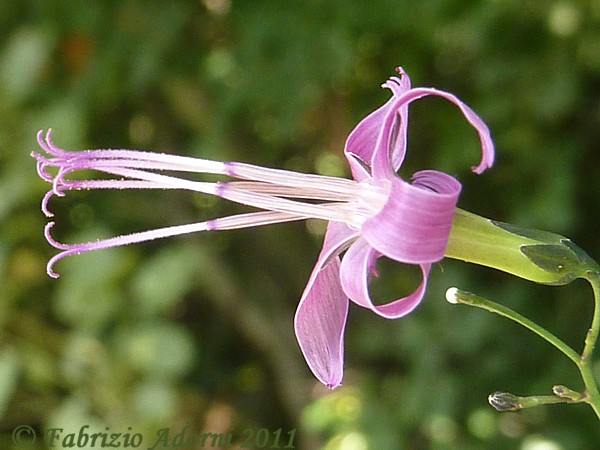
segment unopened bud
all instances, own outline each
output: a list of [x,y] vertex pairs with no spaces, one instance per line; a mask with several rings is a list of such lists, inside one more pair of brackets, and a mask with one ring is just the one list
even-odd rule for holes
[[488,396],[488,401],[493,408],[499,411],[515,411],[521,409],[522,407],[519,401],[519,397],[513,394],[505,392],[495,392]]
[[583,398],[583,394],[572,390],[563,385],[555,385],[552,389],[554,394],[558,397],[571,401],[575,402],[579,401]]

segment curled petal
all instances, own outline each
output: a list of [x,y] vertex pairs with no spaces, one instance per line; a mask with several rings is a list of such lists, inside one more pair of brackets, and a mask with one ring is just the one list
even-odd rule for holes
[[[361,181],[370,175],[370,170],[365,170],[365,166],[370,169],[375,152],[379,145],[385,145],[386,154],[394,170],[398,169],[402,163],[406,152],[408,113],[408,105],[398,105],[397,99],[410,89],[410,78],[399,68],[400,77],[393,77],[381,86],[391,89],[393,93],[393,97],[381,107],[371,113],[356,126],[347,138],[344,152],[350,165],[353,176],[356,180]],[[382,124],[390,117],[398,117],[398,126],[395,131],[395,139],[390,142],[389,136],[391,129],[382,130]],[[380,144],[383,140],[386,144]]]
[[370,172],[371,162],[376,146],[377,139],[381,132],[381,123],[388,114],[394,103],[393,97],[384,105],[364,118],[353,130],[348,137],[345,146],[344,152],[350,166],[352,174],[355,180],[362,181],[370,176]]
[[335,388],[341,384],[343,376],[343,338],[349,302],[341,286],[339,273],[340,267],[340,261],[337,255],[346,248],[350,241],[356,239],[353,231],[341,224],[330,223],[326,234],[324,246],[297,308],[294,323],[296,335],[303,354],[309,367],[316,377],[329,388]]
[[479,135],[482,151],[482,157],[480,162],[477,166],[473,166],[472,169],[475,173],[480,174],[493,165],[495,154],[494,146],[489,129],[482,119],[467,105],[454,95],[447,92],[431,88],[413,88],[395,99],[398,103],[397,107],[405,106],[414,101],[421,98],[432,95],[441,97],[456,105],[461,111],[466,119],[475,129]]
[[433,170],[422,170],[414,173],[412,177],[412,185],[418,187],[429,190],[435,193],[442,194],[453,195],[458,192],[460,194],[461,187],[460,183],[453,177],[445,173]]
[[388,200],[380,212],[364,222],[361,229],[362,235],[370,245],[387,257],[404,263],[417,264],[437,262],[443,258],[452,226],[455,209],[461,189],[460,183],[449,175],[434,170],[415,173],[416,181],[413,186],[396,177],[390,180],[391,188]]
[[370,309],[381,316],[390,319],[399,318],[409,313],[419,305],[425,293],[431,264],[421,264],[423,279],[419,287],[410,295],[383,305],[374,305],[369,295],[368,284],[371,274],[376,252],[364,239],[358,239],[347,251],[342,261],[340,272],[341,285],[344,291],[352,301],[361,306]]
[[480,174],[494,164],[494,147],[489,129],[480,117],[468,106],[452,94],[432,88],[411,88],[410,80],[401,68],[397,68],[402,77],[391,77],[383,86],[392,90],[394,96],[381,107],[370,114],[357,125],[347,139],[344,152],[350,164],[353,176],[356,180],[361,181],[371,175],[377,178],[388,178],[393,171],[397,171],[403,161],[406,151],[406,144],[408,113],[408,106],[412,101],[431,95],[442,97],[458,106],[467,120],[478,132],[482,149],[482,159],[478,165],[471,168],[474,172]]

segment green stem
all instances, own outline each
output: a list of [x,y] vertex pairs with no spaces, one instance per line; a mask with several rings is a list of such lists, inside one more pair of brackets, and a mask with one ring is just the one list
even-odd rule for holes
[[553,346],[566,356],[576,365],[580,372],[585,386],[585,392],[577,402],[584,402],[589,404],[600,420],[600,393],[593,373],[592,362],[592,355],[600,330],[600,272],[589,271],[586,278],[591,284],[594,292],[595,305],[592,323],[585,340],[585,346],[581,356],[558,337],[529,319],[509,308],[474,294],[453,288],[449,289],[446,296],[450,303],[459,303],[474,306],[491,312],[507,318],[530,330]]
[[585,277],[591,285],[594,293],[594,309],[592,322],[585,339],[585,343],[580,362],[578,365],[586,388],[586,395],[584,401],[589,403],[600,420],[600,394],[596,380],[593,371],[593,354],[600,330],[600,272],[596,271],[588,271]]
[[[448,257],[497,269],[537,283],[552,285],[565,285],[578,278],[584,278],[591,284],[594,296],[594,311],[592,321],[585,339],[583,351],[580,355],[556,336],[513,310],[480,297],[454,288],[447,292],[448,301],[476,306],[510,319],[530,330],[555,347],[570,359],[580,371],[585,387],[584,392],[575,396],[564,396],[574,402],[584,402],[589,404],[600,420],[600,394],[593,370],[593,352],[600,333],[600,267],[593,259],[566,237],[544,231],[527,229],[487,219],[457,208],[446,252]],[[562,399],[563,388],[554,393]]]
[[472,293],[452,288],[448,290],[447,297],[448,301],[452,303],[459,303],[474,306],[492,312],[515,322],[528,329],[556,348],[565,355],[579,367],[581,358],[579,354],[559,338],[534,322],[511,309]]

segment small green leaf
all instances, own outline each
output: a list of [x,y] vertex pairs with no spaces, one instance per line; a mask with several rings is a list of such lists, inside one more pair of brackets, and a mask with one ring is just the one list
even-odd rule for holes
[[525,245],[521,247],[521,252],[536,265],[545,271],[556,274],[563,275],[563,277],[551,284],[565,284],[573,280],[579,276],[579,267],[580,261],[572,251],[568,248],[563,246],[542,244],[543,245]]
[[557,285],[566,284],[580,277],[585,277],[586,272],[592,270],[596,270],[597,265],[587,254],[568,239],[561,239],[560,244],[551,244],[525,245],[521,246],[521,252],[536,265],[543,270],[554,274],[561,275],[561,278],[551,284]]

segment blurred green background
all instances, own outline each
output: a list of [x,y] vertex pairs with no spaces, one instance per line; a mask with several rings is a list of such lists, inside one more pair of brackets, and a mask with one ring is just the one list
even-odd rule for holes
[[[390,97],[379,86],[402,64],[416,85],[434,86],[457,94],[484,118],[492,130],[498,153],[495,169],[477,177],[468,168],[479,160],[478,140],[457,109],[439,99],[426,99],[411,106],[409,153],[403,173],[431,167],[456,175],[465,185],[459,206],[487,217],[565,234],[598,259],[600,103],[600,2],[596,0],[380,0],[376,1],[178,0],[160,1],[4,0],[0,10],[0,448],[14,449],[10,433],[19,425],[30,425],[36,433],[57,427],[73,433],[86,423],[94,430],[144,434],[143,449],[151,446],[159,429],[170,428],[172,438],[187,425],[195,433],[231,433],[239,446],[253,429],[253,448],[266,448],[257,430],[267,429],[270,448],[284,448],[294,429],[293,449],[461,449],[573,450],[598,448],[600,427],[590,408],[582,405],[545,407],[516,413],[499,413],[487,406],[487,395],[498,389],[522,395],[549,394],[553,383],[581,388],[578,374],[567,359],[519,326],[481,311],[446,303],[443,292],[454,285],[518,309],[580,349],[592,309],[590,289],[580,282],[560,288],[538,286],[486,269],[446,259],[434,268],[426,300],[414,313],[398,321],[388,321],[352,305],[347,329],[345,385],[329,392],[313,379],[296,344],[292,324],[294,310],[318,254],[322,238],[320,225],[300,223],[177,238],[74,257],[58,263],[59,281],[45,274],[45,263],[54,252],[41,235],[46,220],[38,206],[48,186],[37,178],[30,152],[36,149],[35,132],[52,126],[56,143],[63,148],[135,148],[344,176],[348,175],[342,151],[345,138],[359,120]],[[76,192],[50,202],[57,219],[54,235],[63,242],[77,242],[173,224],[188,223],[232,213],[228,202],[177,192]],[[385,263],[374,290],[388,300],[408,293],[419,282],[414,268]],[[47,448],[39,439],[32,448]]]

